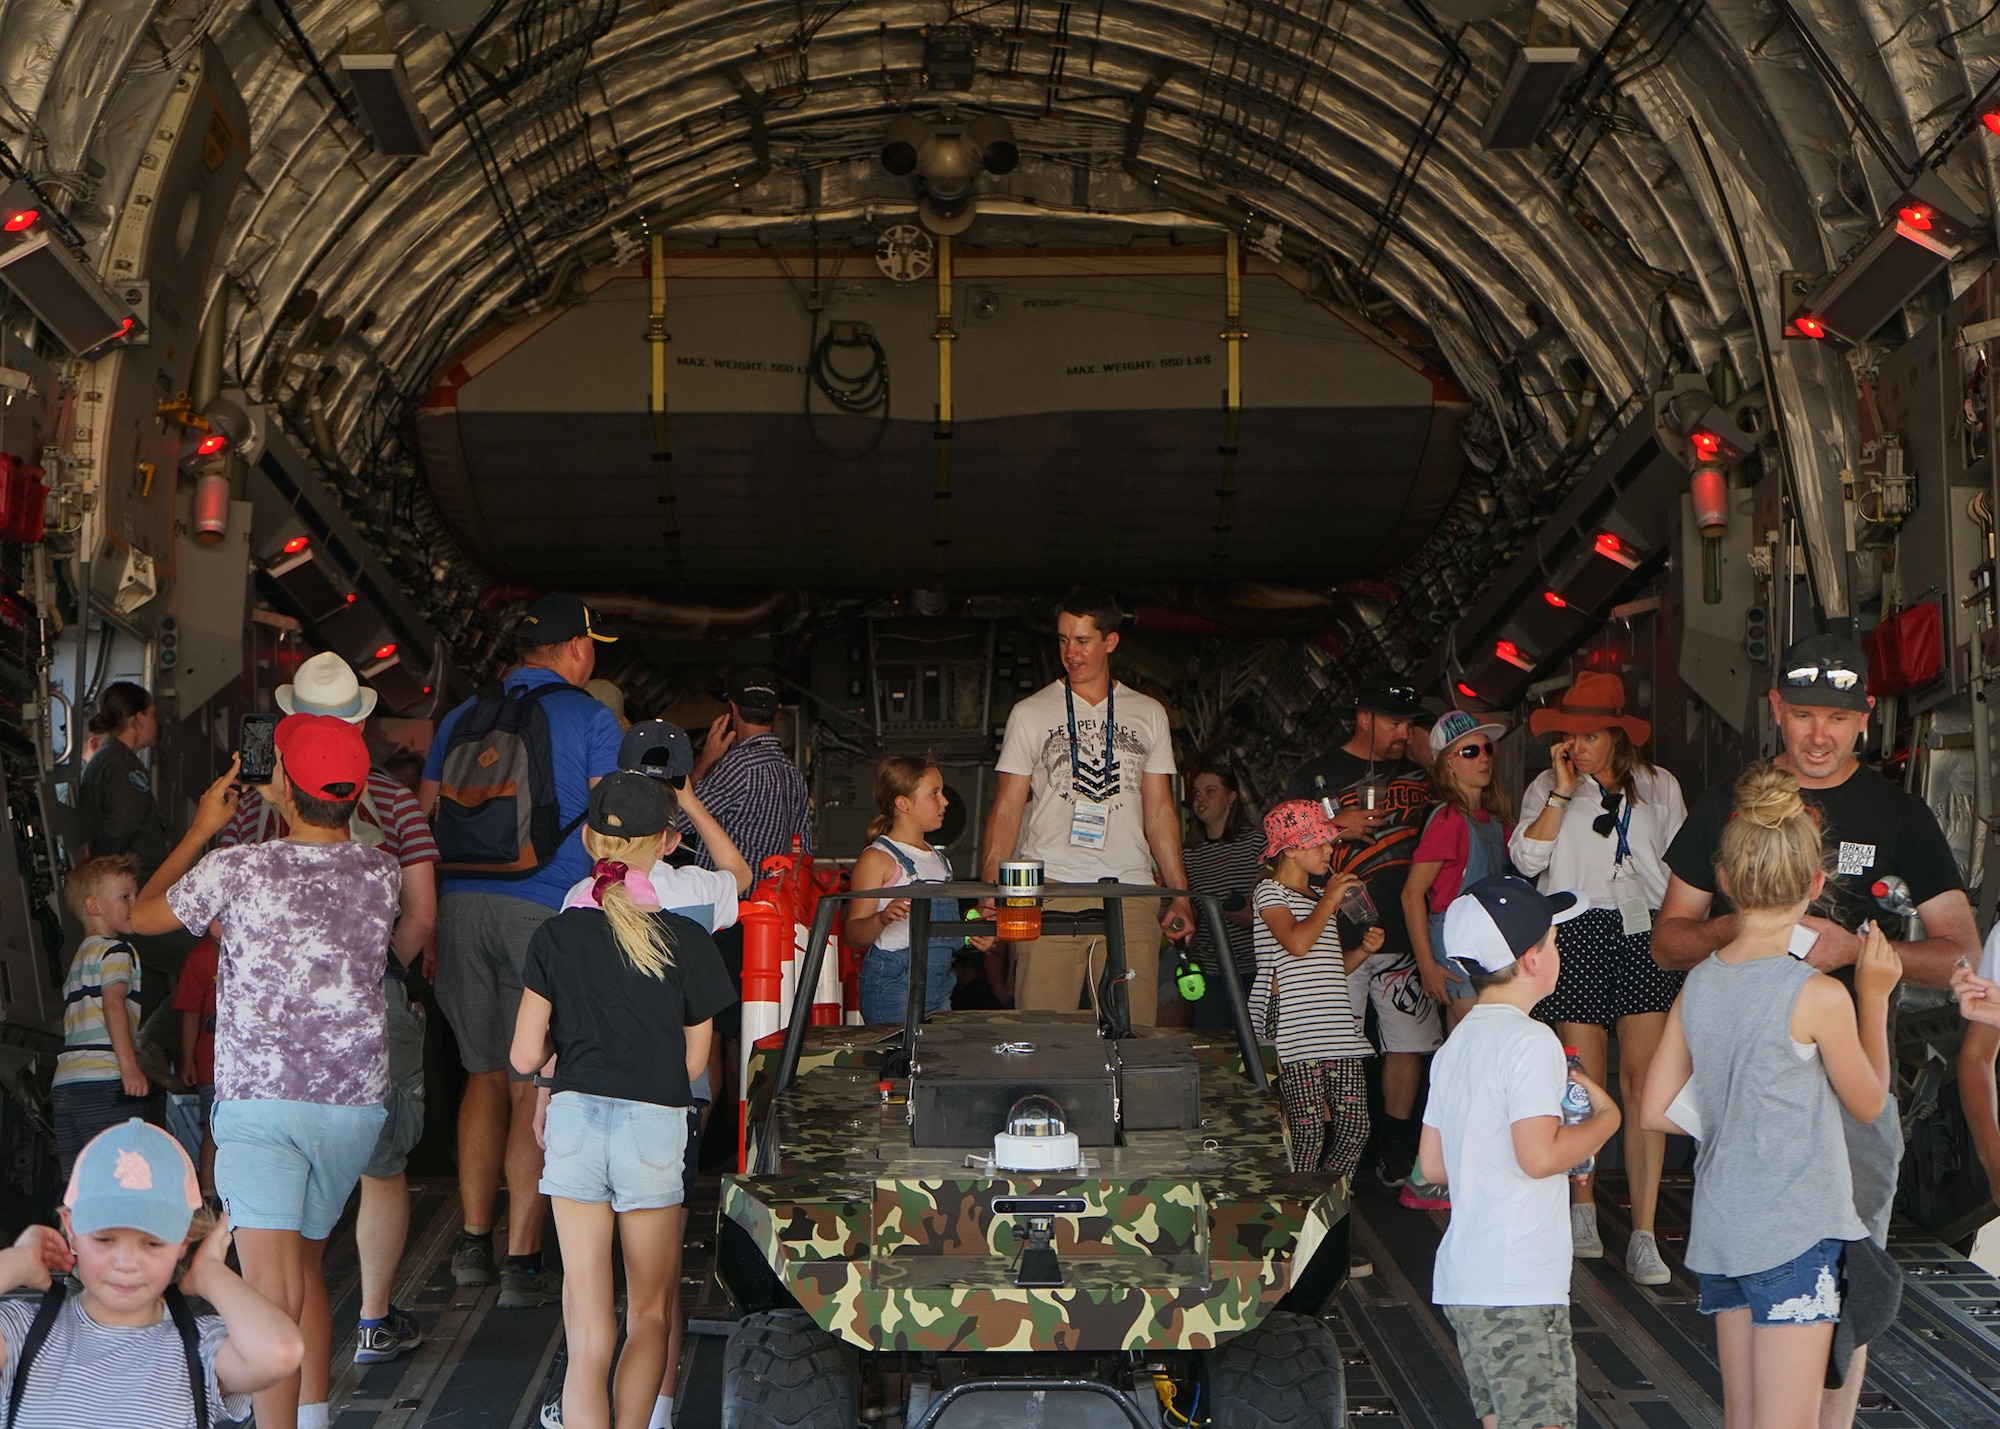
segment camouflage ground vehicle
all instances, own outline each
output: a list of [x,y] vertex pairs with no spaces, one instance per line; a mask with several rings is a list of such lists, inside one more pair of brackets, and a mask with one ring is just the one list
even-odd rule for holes
[[[1067,1429],[1180,1429],[1345,1424],[1341,1361],[1321,1313],[1347,1276],[1349,1211],[1342,1191],[1291,1170],[1278,1099],[1252,1034],[1241,988],[1224,961],[1234,1032],[1131,1031],[1125,1013],[1120,919],[1097,912],[1045,916],[1045,931],[1105,932],[1110,948],[1097,1013],[943,1013],[920,1025],[915,994],[905,1028],[806,1027],[803,1006],[795,1008],[783,1049],[762,1048],[752,1079],[750,1174],[724,1179],[717,1270],[744,1315],[727,1345],[723,1416],[724,1429],[850,1429],[859,1423],[900,1422],[905,1429],[1033,1429],[1059,1415]],[[1083,1165],[1055,1171],[1006,1170],[985,1164],[1018,1098],[1052,1096],[1082,1147]],[[1162,897],[1168,890],[1120,885],[1048,886],[1047,897]],[[912,900],[912,947],[926,947],[926,899]],[[928,886],[940,897],[992,897],[991,885]],[[1215,901],[1199,900],[1217,946],[1227,946]],[[827,901],[808,947],[823,950],[832,907]],[[798,984],[809,998],[817,969],[802,966]]]

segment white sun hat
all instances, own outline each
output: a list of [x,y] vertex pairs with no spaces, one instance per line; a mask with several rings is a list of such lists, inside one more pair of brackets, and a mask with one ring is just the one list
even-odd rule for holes
[[302,713],[335,717],[357,725],[365,721],[375,708],[377,695],[373,689],[362,685],[348,663],[332,652],[322,652],[303,662],[296,672],[293,683],[277,686],[274,697],[279,708],[286,714]]

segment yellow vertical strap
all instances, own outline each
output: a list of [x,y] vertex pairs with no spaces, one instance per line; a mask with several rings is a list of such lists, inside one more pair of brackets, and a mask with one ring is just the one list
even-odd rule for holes
[[653,435],[653,457],[658,479],[667,575],[675,585],[683,579],[676,498],[673,487],[667,400],[668,344],[672,340],[666,330],[667,281],[664,260],[664,234],[651,233],[648,269],[649,309],[646,337],[650,353],[651,374],[649,404]]
[[952,254],[950,237],[939,239],[937,258],[938,298],[937,328],[933,335],[938,351],[938,389],[936,430],[938,461],[935,492],[934,588],[941,590],[946,586],[947,555],[950,543],[949,504],[951,497],[952,388],[952,346],[956,336],[952,328]]
[[1217,489],[1218,510],[1213,532],[1212,560],[1219,564],[1224,556],[1231,520],[1235,490],[1241,391],[1241,344],[1248,335],[1241,326],[1240,254],[1237,236],[1232,232],[1225,236],[1225,326],[1220,335],[1226,346],[1225,428],[1224,441],[1218,450],[1222,459],[1221,482]]

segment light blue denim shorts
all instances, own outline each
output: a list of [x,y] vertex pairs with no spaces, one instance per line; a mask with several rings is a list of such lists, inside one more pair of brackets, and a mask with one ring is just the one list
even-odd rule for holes
[[217,1191],[228,1209],[233,1229],[296,1230],[310,1240],[324,1240],[331,1234],[374,1148],[386,1113],[382,1105],[340,1106],[288,1100],[219,1100],[214,1104],[212,1126],[217,1149],[214,1172]]
[[551,1099],[544,1128],[545,1158],[539,1189],[543,1194],[594,1205],[609,1202],[615,1212],[673,1207],[683,1203],[685,1184],[684,1160],[689,1126],[688,1109],[562,1090]]

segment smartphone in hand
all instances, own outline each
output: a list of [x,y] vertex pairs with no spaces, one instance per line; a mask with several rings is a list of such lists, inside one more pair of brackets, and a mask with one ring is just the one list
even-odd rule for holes
[[243,716],[239,726],[240,781],[247,785],[260,786],[270,783],[276,767],[275,730],[282,716],[274,713],[252,713]]

